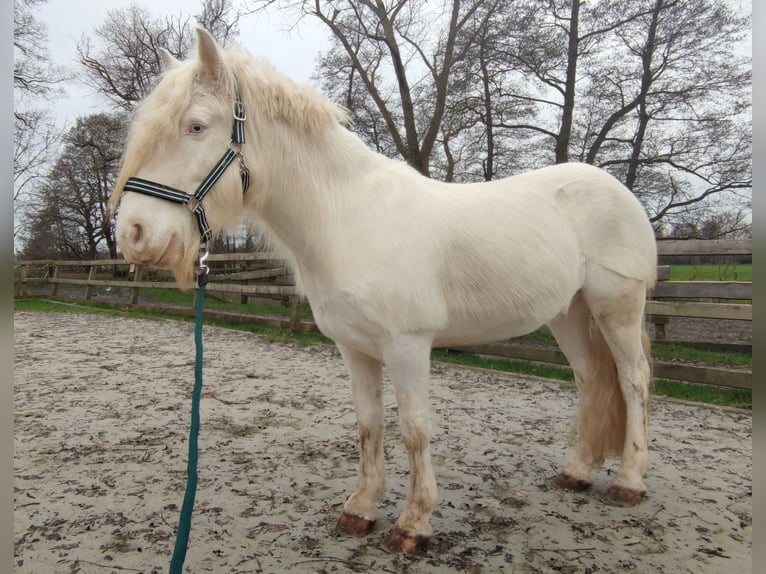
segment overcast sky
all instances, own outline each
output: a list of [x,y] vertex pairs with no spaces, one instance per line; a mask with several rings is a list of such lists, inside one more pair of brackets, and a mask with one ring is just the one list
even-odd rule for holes
[[[82,75],[77,63],[76,42],[85,34],[92,35],[95,28],[102,24],[109,9],[124,8],[134,4],[146,9],[154,18],[180,14],[190,16],[199,11],[201,2],[196,0],[49,0],[34,15],[47,25],[50,54],[54,62]],[[245,16],[239,21],[240,43],[255,56],[265,57],[283,72],[300,82],[307,82],[314,69],[315,57],[328,43],[325,31],[306,18],[297,30],[288,30],[288,22],[282,19],[276,12],[268,16]],[[59,124],[71,125],[77,117],[109,109],[108,104],[86,85],[76,82],[65,86],[66,94],[62,99],[51,103],[55,115]]]
[[[134,4],[144,8],[154,17],[177,15],[191,16],[198,11],[201,4],[199,0],[48,0],[35,14],[48,28],[49,48],[53,61],[82,75],[77,61],[76,42],[85,34],[92,35],[95,28],[102,24],[109,9],[124,8]],[[283,72],[300,82],[309,82],[318,52],[328,46],[328,34],[321,25],[310,18],[305,18],[297,29],[289,29],[289,23],[274,10],[267,16],[244,16],[240,21],[240,43],[255,56],[265,57]],[[66,94],[62,99],[50,103],[59,124],[71,125],[76,117],[108,109],[108,103],[96,95],[92,89],[82,83],[75,82],[65,86]],[[751,14],[751,0],[728,0],[736,8]],[[741,48],[749,53],[751,49],[751,43]]]

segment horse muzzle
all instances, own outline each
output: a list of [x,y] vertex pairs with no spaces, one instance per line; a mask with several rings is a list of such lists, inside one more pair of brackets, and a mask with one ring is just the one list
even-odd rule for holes
[[116,233],[116,240],[126,260],[132,263],[147,265],[160,268],[170,268],[180,260],[180,242],[176,233],[165,233],[155,238],[141,222],[132,222],[122,226],[118,226]]

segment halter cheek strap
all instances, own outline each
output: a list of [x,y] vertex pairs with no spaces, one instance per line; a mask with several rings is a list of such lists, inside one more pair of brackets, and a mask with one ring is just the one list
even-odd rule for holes
[[131,191],[169,201],[187,206],[196,219],[203,245],[212,239],[212,232],[209,226],[202,201],[234,159],[238,158],[243,195],[248,191],[250,180],[250,173],[245,163],[241,149],[245,141],[244,123],[246,119],[246,113],[243,105],[238,96],[234,103],[232,137],[228,149],[192,194],[161,184],[140,178],[133,177],[128,179],[124,187],[124,191]]

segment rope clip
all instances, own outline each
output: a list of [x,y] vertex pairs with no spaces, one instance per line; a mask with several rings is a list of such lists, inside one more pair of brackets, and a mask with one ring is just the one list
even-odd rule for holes
[[205,262],[209,256],[209,252],[206,244],[200,247],[200,251],[198,257],[197,274],[198,286],[201,287],[205,286],[207,284],[209,268]]

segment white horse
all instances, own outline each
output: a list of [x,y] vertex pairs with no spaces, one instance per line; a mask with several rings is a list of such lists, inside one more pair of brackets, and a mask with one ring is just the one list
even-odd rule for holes
[[[551,483],[556,487],[579,491],[592,485],[591,472],[609,455],[621,456],[621,465],[604,499],[624,507],[639,503],[646,491],[642,478],[647,466],[648,339],[643,326],[644,298],[656,279],[656,246],[652,228],[638,200],[610,174],[591,166],[567,163],[488,183],[448,184],[427,179],[409,166],[370,151],[346,126],[345,112],[311,88],[299,85],[240,50],[222,50],[208,33],[199,29],[197,57],[181,63],[164,52],[165,74],[134,115],[111,206],[118,208],[115,235],[127,260],[171,269],[181,287],[192,287],[203,225],[183,206],[152,196],[133,182],[188,196],[210,172],[218,156],[230,146],[251,174],[250,189],[245,194],[236,169],[221,168],[209,194],[200,201],[211,233],[234,226],[243,212],[253,212],[292,261],[321,331],[336,342],[349,372],[360,437],[359,481],[337,524],[347,535],[364,536],[373,527],[384,492],[382,364],[388,369],[396,395],[401,431],[409,457],[410,486],[406,507],[383,544],[392,551],[415,553],[425,548],[432,533],[430,518],[438,494],[428,448],[431,435],[428,398],[430,350],[436,346],[482,343],[522,335],[547,323],[572,367],[581,396],[573,456]],[[231,142],[232,121],[244,129],[246,143]],[[244,110],[231,113],[234,100],[241,100]]]

